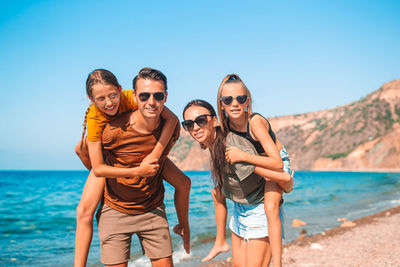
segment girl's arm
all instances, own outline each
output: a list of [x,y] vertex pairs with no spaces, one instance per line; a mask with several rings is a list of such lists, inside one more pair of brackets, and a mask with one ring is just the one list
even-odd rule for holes
[[161,114],[161,116],[165,121],[161,133],[161,135],[156,145],[153,150],[150,154],[146,156],[145,160],[159,159],[161,156],[165,148],[169,142],[176,127],[177,123],[179,123],[179,120],[177,116],[165,106]]
[[226,158],[228,162],[232,164],[241,161],[250,163],[255,165],[261,167],[268,169],[282,172],[283,167],[283,163],[276,145],[269,134],[269,126],[265,119],[258,115],[256,115],[251,119],[250,124],[250,132],[254,134],[255,140],[259,141],[266,152],[267,156],[263,156],[255,155],[244,152],[238,148],[234,147],[227,148]]
[[158,160],[161,156],[170,139],[179,120],[169,109],[165,107],[162,112],[161,115],[165,121],[160,138],[152,152],[144,158],[140,166],[132,168],[122,168],[109,166],[105,164],[102,152],[101,140],[93,141],[86,140],[87,148],[86,150],[88,157],[80,157],[86,154],[79,150],[80,155],[78,154],[86,167],[91,167],[96,177],[101,177],[116,178],[121,177],[144,176],[151,176],[155,175],[159,167]]
[[145,176],[153,176],[156,174],[159,167],[157,158],[151,161],[142,162],[139,167],[128,168],[124,168],[109,166],[105,164],[103,158],[101,141],[91,141],[87,140],[89,155],[92,166],[92,169],[96,177],[118,178],[119,177]]

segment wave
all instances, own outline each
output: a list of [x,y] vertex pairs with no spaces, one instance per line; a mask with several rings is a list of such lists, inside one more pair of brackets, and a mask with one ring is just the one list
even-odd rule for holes
[[368,205],[363,207],[359,207],[359,209],[350,211],[346,215],[350,218],[357,218],[376,213],[378,211],[394,207],[400,205],[400,199],[393,199],[391,200],[386,200],[373,203],[369,204]]
[[[181,262],[186,261],[190,261],[193,257],[192,253],[188,254],[185,251],[182,246],[178,251],[174,251],[173,254],[173,262],[175,265]],[[151,261],[145,256],[141,256],[141,257],[135,260],[131,261],[128,262],[128,267],[151,267]]]

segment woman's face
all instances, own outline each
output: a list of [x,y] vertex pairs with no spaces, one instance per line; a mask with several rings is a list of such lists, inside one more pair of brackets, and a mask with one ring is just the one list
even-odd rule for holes
[[200,119],[204,120],[204,115],[210,115],[209,110],[203,107],[193,105],[187,109],[184,113],[184,120],[186,121],[193,122],[193,129],[188,129],[190,134],[196,141],[205,145],[208,147],[211,147],[215,140],[215,134],[217,123],[217,118],[214,116],[205,116],[206,121],[207,120],[206,124],[200,123],[203,126],[199,126],[195,121]]
[[236,83],[229,83],[224,85],[222,89],[221,96],[222,108],[226,113],[228,117],[232,120],[241,118],[245,115],[245,111],[248,106],[249,100],[248,96],[247,96],[244,88],[240,84]]
[[92,97],[90,98],[91,102],[97,106],[100,110],[110,116],[113,116],[117,114],[120,103],[121,89],[113,85],[98,83],[92,86]]

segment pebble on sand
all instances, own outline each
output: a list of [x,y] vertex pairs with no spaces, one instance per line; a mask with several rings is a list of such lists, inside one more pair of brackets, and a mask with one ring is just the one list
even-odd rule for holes
[[292,223],[292,227],[297,227],[306,225],[306,224],[305,222],[298,219],[293,219]]
[[318,250],[322,250],[324,248],[318,243],[312,243],[310,247],[312,249]]
[[353,222],[351,221],[350,221],[346,221],[344,222],[339,226],[344,227],[352,227],[357,225]]

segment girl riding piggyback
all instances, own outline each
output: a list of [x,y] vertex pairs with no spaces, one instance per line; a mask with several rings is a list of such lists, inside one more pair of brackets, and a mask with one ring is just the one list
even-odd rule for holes
[[[236,147],[228,147],[225,154],[226,161],[231,164],[241,162],[245,162],[256,166],[255,173],[258,167],[262,168],[262,175],[266,180],[264,191],[264,207],[268,223],[268,233],[274,266],[281,266],[282,244],[282,232],[281,207],[283,202],[282,197],[283,191],[287,193],[291,191],[293,186],[293,173],[290,167],[290,160],[287,152],[274,133],[268,120],[258,113],[252,113],[252,101],[250,92],[238,75],[234,74],[230,74],[225,77],[220,85],[217,96],[218,115],[220,119],[220,127],[225,136],[229,131],[243,137],[252,143],[256,150],[258,155],[247,153]],[[210,260],[220,252],[217,246],[212,249],[209,255],[203,260]],[[234,210],[246,210],[244,206]],[[216,243],[224,244],[223,241],[216,240]],[[236,231],[240,231],[241,228],[239,224]],[[236,202],[235,205],[243,205]]]
[[[103,196],[105,181],[104,177],[110,178],[129,177],[137,176],[148,177],[154,176],[159,168],[158,161],[169,141],[179,120],[168,108],[164,107],[161,116],[165,122],[158,142],[151,153],[144,158],[139,167],[126,168],[116,167],[107,165],[103,156],[102,142],[101,142],[103,130],[107,123],[128,112],[136,110],[138,106],[134,99],[132,90],[122,90],[115,75],[110,71],[103,69],[96,69],[89,74],[86,81],[86,91],[91,103],[85,114],[84,127],[82,137],[75,150],[85,167],[91,171],[86,181],[80,202],[77,208],[77,217],[74,267],[86,266],[87,258],[93,233],[93,218],[97,207]],[[163,178],[175,188],[179,200],[188,198],[187,187],[190,187],[190,180],[168,159],[167,166],[163,172]],[[183,234],[185,250],[189,251],[190,243],[189,226],[185,221],[181,226]],[[185,205],[186,201],[180,201],[177,206],[178,220],[186,221],[187,208],[179,205]],[[163,100],[153,96],[156,101]],[[166,89],[166,77],[163,83]],[[151,71],[150,67],[143,70]]]

